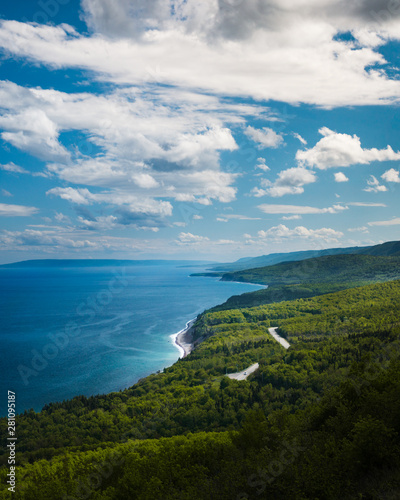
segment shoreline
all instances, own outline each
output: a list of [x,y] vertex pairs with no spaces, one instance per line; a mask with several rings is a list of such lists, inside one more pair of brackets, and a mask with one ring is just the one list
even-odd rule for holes
[[[249,282],[235,281],[230,281],[230,282],[239,284],[243,284],[256,286],[260,286],[264,288],[268,288],[269,285],[262,284]],[[251,292],[244,292],[247,293],[253,293]],[[224,280],[226,282],[230,280]],[[220,281],[222,281],[221,279]]]
[[[176,333],[171,335],[170,336],[175,347],[179,350],[180,354],[178,359],[182,359],[189,355],[195,348],[197,344],[201,343],[204,338],[200,338],[195,342],[193,342],[192,333],[191,329],[197,318],[197,317],[193,319],[188,321],[183,329]],[[252,285],[265,288],[268,288],[268,285],[260,284],[257,283],[243,282],[238,281],[233,283]]]
[[186,325],[183,329],[176,333],[171,335],[170,336],[175,346],[179,351],[181,355],[180,355],[179,359],[183,358],[187,356],[191,353],[194,348],[194,344],[192,340],[191,332],[190,331],[192,326],[197,318],[194,318],[186,323]]

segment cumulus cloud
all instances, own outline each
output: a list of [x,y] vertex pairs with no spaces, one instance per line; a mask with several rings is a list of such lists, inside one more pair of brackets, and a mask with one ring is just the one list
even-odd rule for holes
[[279,172],[277,180],[273,183],[265,178],[261,182],[262,189],[258,188],[254,188],[252,191],[255,197],[259,197],[267,195],[274,197],[280,197],[287,194],[300,194],[304,192],[304,185],[316,182],[317,178],[314,172],[302,167],[295,167]]
[[384,192],[388,191],[386,186],[380,184],[378,180],[375,176],[371,175],[369,179],[367,181],[367,187],[363,189],[364,191],[369,192],[376,192],[374,193],[380,192]]
[[387,161],[400,159],[400,152],[394,152],[389,144],[385,149],[380,150],[375,148],[367,149],[362,149],[360,138],[354,134],[353,136],[335,132],[323,126],[318,132],[324,137],[312,148],[305,150],[299,150],[296,154],[296,159],[300,164],[318,168],[323,170],[335,167],[346,167],[357,164],[368,164],[374,161]]
[[349,180],[349,179],[345,174],[341,172],[336,172],[338,173],[334,173],[335,182],[341,183],[350,181]]
[[189,232],[187,233],[181,232],[178,237],[178,242],[181,244],[197,244],[202,242],[209,241],[209,238],[203,236],[195,235]]
[[157,231],[159,227],[165,226],[165,218],[172,215],[172,206],[170,202],[143,197],[139,197],[127,191],[119,190],[104,191],[99,193],[93,193],[85,188],[62,188],[59,187],[48,190],[47,195],[57,196],[74,204],[81,205],[106,204],[116,209],[113,215],[96,218],[87,215],[78,217],[80,224],[88,229],[110,229],[118,224],[125,226],[132,226],[138,229]]
[[268,171],[271,169],[266,165],[266,161],[265,158],[260,157],[256,159],[258,160],[257,161],[256,168],[260,169],[264,171]]
[[101,216],[97,217],[93,220],[89,220],[82,217],[78,215],[78,221],[81,226],[85,229],[92,230],[107,230],[111,229],[115,227],[117,223],[117,217],[111,215],[109,216]]
[[282,220],[299,220],[303,218],[301,217],[303,216],[295,214],[297,215],[285,216],[284,217],[283,215]]
[[399,171],[396,170],[392,168],[382,174],[381,178],[387,182],[400,183],[400,180]]
[[[148,92],[136,89],[118,89],[100,96],[84,93],[68,94],[51,90],[23,88],[10,82],[0,82],[0,106],[7,111],[1,127],[14,127],[21,122],[23,136],[25,129],[40,129],[41,141],[37,136],[38,132],[29,136],[33,141],[19,146],[34,155],[48,158],[47,175],[54,176],[71,183],[102,187],[127,188],[138,195],[146,191],[145,197],[171,197],[181,201],[195,201],[205,204],[214,200],[229,202],[235,198],[236,189],[232,185],[238,175],[220,171],[219,158],[220,151],[231,151],[238,148],[227,123],[238,124],[244,122],[248,115],[260,113],[257,106],[227,104],[224,108],[216,97],[208,96],[199,96],[189,92],[182,92],[179,99],[176,93],[166,89]],[[75,150],[74,156],[58,154],[64,148],[59,142],[59,134],[67,131],[80,131],[87,136],[87,155]],[[23,169],[13,164],[6,164],[2,169],[19,173],[28,173]],[[43,122],[53,124],[47,128],[36,121],[37,113],[43,118]],[[53,151],[42,147],[43,142],[54,145]]]
[[94,252],[114,251],[131,253],[133,251],[154,250],[148,242],[143,242],[130,238],[125,238],[99,235],[95,232],[86,230],[78,231],[76,229],[66,230],[63,228],[48,228],[44,229],[26,229],[22,231],[3,231],[0,235],[0,248],[15,251],[35,251],[57,256],[64,255],[68,255],[72,252],[82,255],[82,252],[89,252],[89,256]]
[[272,128],[264,127],[261,129],[256,129],[251,126],[248,126],[245,131],[245,134],[254,141],[257,145],[258,149],[272,148],[276,148],[280,146],[283,142],[283,137],[275,132]]
[[[397,16],[365,30],[365,16],[341,0],[330,0],[319,5],[313,0],[297,2],[279,2],[275,0],[249,0],[245,2],[224,2],[215,0],[175,2],[171,5],[160,0],[150,2],[123,0],[85,0],[83,5],[86,13],[85,18],[94,35],[80,35],[70,26],[31,25],[14,21],[3,21],[0,30],[0,46],[7,53],[58,68],[77,67],[93,71],[105,80],[128,85],[141,85],[145,82],[158,82],[175,87],[198,89],[219,94],[243,96],[258,99],[283,101],[295,104],[303,102],[327,107],[349,105],[379,104],[397,101],[400,95],[400,84],[395,78],[391,79],[379,66],[384,65],[385,59],[376,49],[391,38],[399,39],[399,24]],[[337,38],[336,34],[351,30],[358,39],[353,42]],[[113,57],[104,57],[105,52]]]
[[167,216],[172,214],[172,205],[167,201],[162,201],[141,197],[139,198],[129,192],[120,190],[106,191],[98,193],[93,193],[85,188],[58,188],[51,188],[46,194],[58,196],[70,202],[85,205],[89,205],[95,203],[106,203],[119,206],[125,205],[136,208],[138,210],[162,214]]
[[0,128],[5,129],[1,134],[2,139],[17,148],[26,151],[43,160],[50,161],[64,161],[69,159],[69,152],[59,143],[58,138],[59,132],[55,123],[40,109],[32,109],[28,108],[12,113],[4,115],[0,117]]
[[267,214],[294,214],[298,215],[317,214],[323,214],[328,213],[332,214],[339,213],[349,207],[340,205],[335,205],[331,207],[325,208],[319,208],[307,206],[286,205],[268,204],[263,204],[258,206],[261,211]]
[[0,216],[11,217],[24,217],[33,215],[39,211],[37,208],[33,207],[17,205],[6,204],[0,203]]
[[331,228],[324,228],[313,230],[314,229],[309,229],[303,226],[298,226],[293,229],[289,229],[286,225],[280,224],[265,231],[261,229],[258,233],[258,237],[262,239],[281,240],[293,238],[323,240],[326,242],[337,242],[344,234]]

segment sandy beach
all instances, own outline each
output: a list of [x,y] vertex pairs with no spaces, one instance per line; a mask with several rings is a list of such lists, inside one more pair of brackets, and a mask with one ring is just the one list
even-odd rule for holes
[[175,334],[171,335],[174,343],[179,350],[181,354],[180,358],[183,358],[190,354],[194,347],[192,336],[191,328],[194,323],[196,319],[191,319],[186,325],[184,329]]

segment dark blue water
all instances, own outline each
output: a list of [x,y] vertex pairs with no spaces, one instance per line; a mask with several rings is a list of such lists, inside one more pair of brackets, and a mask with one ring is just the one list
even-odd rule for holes
[[215,278],[189,277],[190,272],[199,272],[199,268],[185,268],[163,264],[150,266],[112,267],[0,269],[0,312],[1,316],[0,355],[1,369],[0,414],[4,416],[7,400],[7,389],[17,393],[17,412],[32,408],[38,412],[46,403],[71,398],[80,394],[87,396],[115,391],[133,385],[138,379],[172,364],[179,358],[179,352],[169,336],[184,327],[185,323],[207,308],[217,305],[233,295],[256,290],[258,286],[238,283],[222,282]]

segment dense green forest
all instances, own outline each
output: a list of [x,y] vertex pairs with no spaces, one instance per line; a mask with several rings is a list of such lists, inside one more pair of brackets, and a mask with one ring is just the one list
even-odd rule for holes
[[[194,337],[204,339],[192,354],[159,373],[146,378],[124,391],[88,398],[81,396],[65,402],[48,405],[39,413],[28,411],[17,417],[19,466],[16,494],[8,493],[6,483],[5,451],[2,456],[0,497],[28,499],[79,498],[108,499],[211,499],[280,498],[284,499],[397,498],[400,490],[399,458],[400,444],[400,360],[400,280],[328,292],[332,284],[317,284],[315,290],[325,293],[312,297],[271,303],[248,308],[208,311],[199,316],[194,326]],[[230,380],[225,374],[241,370],[256,362],[260,368],[245,381]],[[287,351],[273,340],[267,330],[273,325],[292,344]],[[6,420],[1,418],[0,426],[3,443],[6,433]]]
[[400,256],[341,255],[336,255],[307,259],[302,261],[288,262],[281,263],[276,265],[223,274],[222,279],[226,281],[232,281],[249,282],[270,285],[276,285],[314,283],[336,283],[361,281],[365,283],[383,281],[400,278]]
[[372,246],[362,247],[331,248],[327,249],[301,251],[284,253],[276,253],[254,257],[242,258],[232,263],[222,263],[212,266],[211,271],[225,272],[230,271],[237,271],[274,265],[283,262],[301,261],[307,259],[330,255],[359,254],[363,255],[386,256],[400,256],[400,241],[392,241]]

